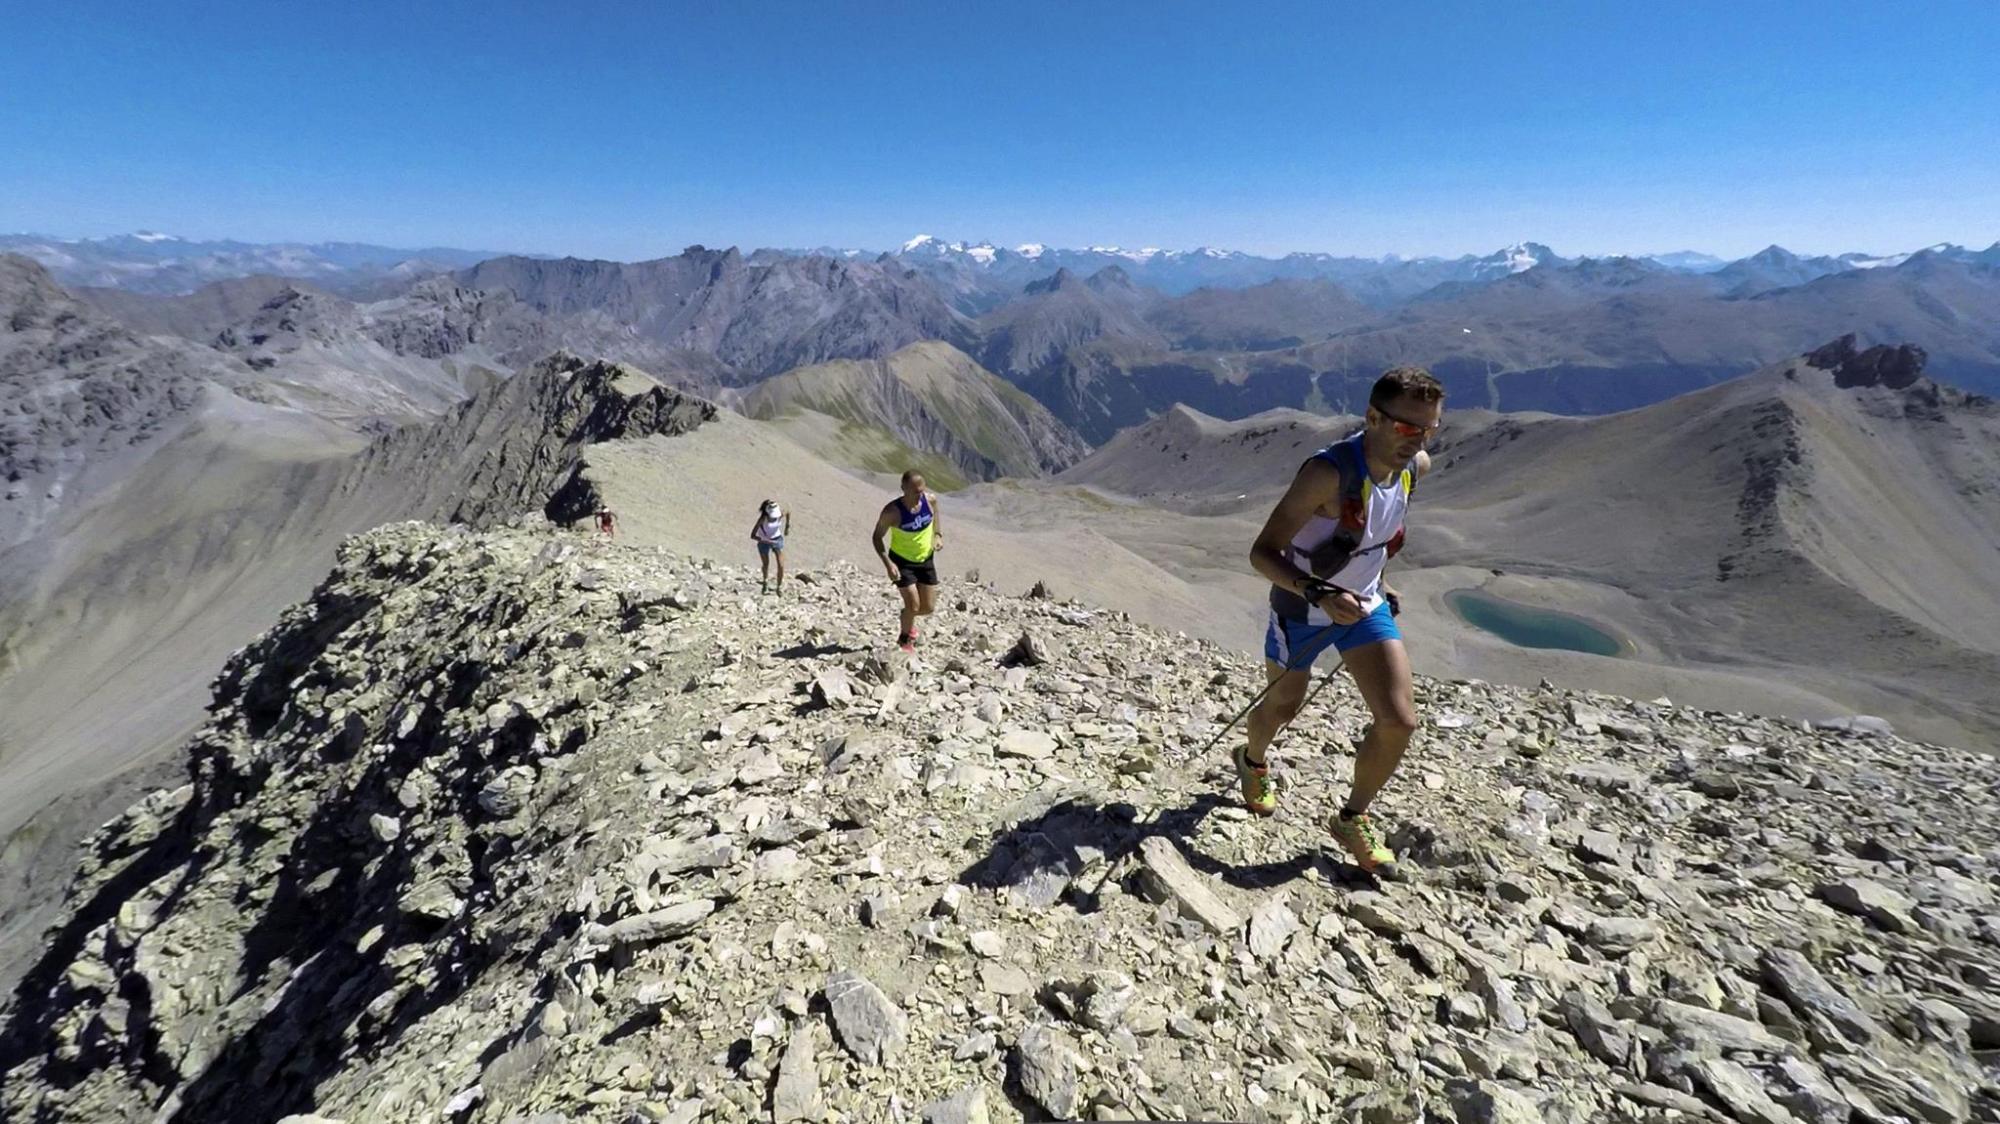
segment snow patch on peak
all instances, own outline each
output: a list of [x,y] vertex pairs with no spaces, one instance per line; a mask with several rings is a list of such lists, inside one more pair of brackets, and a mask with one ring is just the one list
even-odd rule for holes
[[907,253],[931,244],[939,243],[938,239],[928,234],[920,234],[902,244],[902,251]]
[[1533,268],[1541,263],[1547,252],[1546,248],[1534,243],[1516,243],[1501,251],[1506,265],[1510,272],[1517,273]]
[[1016,253],[1032,259],[1039,258],[1048,248],[1042,243],[1027,243],[1016,247]]
[[141,230],[134,233],[133,237],[142,242],[153,243],[171,241],[184,241],[179,237],[174,235]]

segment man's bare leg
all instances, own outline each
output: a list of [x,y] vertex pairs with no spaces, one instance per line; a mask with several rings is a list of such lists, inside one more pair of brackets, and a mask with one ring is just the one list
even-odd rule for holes
[[911,636],[915,618],[918,610],[918,594],[915,586],[905,586],[900,589],[901,602],[899,642],[907,642]]
[[1282,665],[1267,660],[1265,666],[1267,685],[1276,680],[1284,679],[1249,714],[1246,721],[1248,743],[1244,756],[1253,765],[1265,765],[1268,747],[1280,730],[1295,718],[1303,703],[1310,680],[1310,669],[1287,671]]
[[1343,811],[1363,813],[1392,776],[1409,746],[1419,722],[1413,702],[1411,671],[1402,641],[1393,639],[1349,650],[1344,661],[1374,719],[1357,753],[1352,792]]

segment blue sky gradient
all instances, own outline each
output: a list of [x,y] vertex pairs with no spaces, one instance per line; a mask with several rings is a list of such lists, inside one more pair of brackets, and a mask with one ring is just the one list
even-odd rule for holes
[[89,236],[145,228],[199,237],[461,246],[638,259],[703,245],[893,247],[916,232],[997,242],[1457,255],[1533,238],[1571,255],[1697,249],[1735,257],[1774,241],[1801,252],[1900,251],[1943,240],[1986,246],[2000,237],[2000,4],[1710,3],[1137,4],[861,3],[644,4],[564,3],[139,4],[20,0],[0,36],[0,230]]

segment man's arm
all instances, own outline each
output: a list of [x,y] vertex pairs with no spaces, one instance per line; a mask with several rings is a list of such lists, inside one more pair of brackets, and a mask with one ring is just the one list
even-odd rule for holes
[[896,518],[892,510],[892,505],[886,505],[879,514],[873,533],[872,542],[876,553],[892,577],[895,577],[895,567],[889,556],[886,541],[887,534],[890,528],[896,525]]
[[[1338,469],[1324,460],[1314,459],[1302,466],[1288,490],[1273,509],[1250,550],[1250,560],[1254,570],[1280,588],[1304,596],[1313,604],[1312,577],[1290,561],[1286,553],[1293,538],[1318,508],[1338,499],[1341,487]],[[1322,592],[1323,607],[1336,622],[1347,624],[1359,619],[1359,602],[1348,592],[1328,596]]]
[[932,511],[933,545],[933,552],[939,547],[942,539],[941,510],[939,500],[935,493],[927,493]]

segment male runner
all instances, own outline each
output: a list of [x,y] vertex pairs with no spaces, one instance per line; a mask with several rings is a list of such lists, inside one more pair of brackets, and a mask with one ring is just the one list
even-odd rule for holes
[[873,546],[902,597],[898,645],[906,652],[913,651],[916,635],[915,618],[933,613],[938,579],[933,556],[942,543],[937,496],[925,489],[923,475],[910,469],[901,476],[902,495],[886,504],[880,513],[873,534]]
[[1277,732],[1296,715],[1304,700],[1314,660],[1329,646],[1338,649],[1373,717],[1357,753],[1351,794],[1329,828],[1363,870],[1388,872],[1396,860],[1367,811],[1398,765],[1420,723],[1413,704],[1410,668],[1395,618],[1400,601],[1382,579],[1386,560],[1401,548],[1409,494],[1431,465],[1423,446],[1439,429],[1445,390],[1422,368],[1398,367],[1385,372],[1372,388],[1362,430],[1308,458],[1268,518],[1249,555],[1254,568],[1273,583],[1265,649],[1267,681],[1277,684],[1247,718],[1247,742],[1233,753],[1246,807],[1263,816],[1275,812],[1276,794],[1264,754]]

